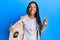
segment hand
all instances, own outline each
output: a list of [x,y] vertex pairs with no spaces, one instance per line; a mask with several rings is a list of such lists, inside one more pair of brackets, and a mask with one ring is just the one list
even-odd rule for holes
[[[13,28],[11,26],[9,29],[10,32],[13,31]],[[12,25],[11,25],[12,26]]]
[[44,19],[43,25],[46,26],[47,24],[47,20],[45,16]]
[[23,16],[20,17],[21,19],[25,17]]

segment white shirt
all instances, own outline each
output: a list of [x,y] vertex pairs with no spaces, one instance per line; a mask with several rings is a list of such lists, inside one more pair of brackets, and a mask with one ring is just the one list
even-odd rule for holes
[[36,18],[32,19],[29,18],[28,15],[29,14],[25,15],[23,22],[25,30],[24,31],[24,36],[23,40],[37,40],[37,29],[36,22]]

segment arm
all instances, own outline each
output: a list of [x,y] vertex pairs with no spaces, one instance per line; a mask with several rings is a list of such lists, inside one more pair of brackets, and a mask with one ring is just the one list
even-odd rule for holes
[[42,26],[40,30],[41,30],[41,33],[46,26],[47,24],[47,19],[45,18]]
[[43,29],[47,26],[43,24],[40,30],[41,30],[42,33]]
[[22,21],[24,17],[22,16],[20,20],[13,25],[11,25],[11,28],[10,26],[9,31],[13,31],[14,27],[15,29],[17,25],[22,24]]

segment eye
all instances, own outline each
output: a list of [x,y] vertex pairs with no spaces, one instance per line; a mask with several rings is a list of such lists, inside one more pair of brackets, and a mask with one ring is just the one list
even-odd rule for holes
[[31,8],[30,6],[29,8]]
[[35,5],[34,8],[36,8]]
[[28,7],[31,8],[31,5]]

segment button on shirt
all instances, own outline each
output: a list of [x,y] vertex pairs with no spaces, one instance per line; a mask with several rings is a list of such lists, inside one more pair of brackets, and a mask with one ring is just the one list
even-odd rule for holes
[[24,31],[24,36],[23,40],[37,40],[37,31],[36,22],[36,18],[32,19],[29,18],[28,15],[25,15],[25,17],[23,21],[24,26],[25,30]]

